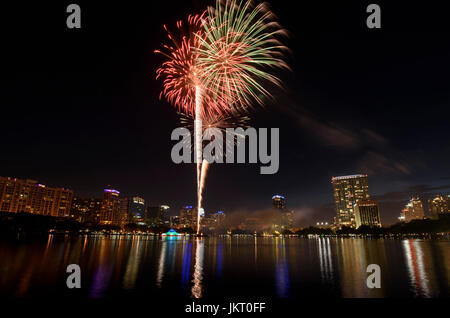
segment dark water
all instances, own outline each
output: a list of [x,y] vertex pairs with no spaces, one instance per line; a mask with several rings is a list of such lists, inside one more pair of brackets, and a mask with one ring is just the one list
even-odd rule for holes
[[[83,298],[113,298],[117,296],[162,296],[166,295],[198,298],[203,297],[246,296],[259,297],[329,297],[333,298],[388,297],[450,297],[450,241],[408,240],[332,238],[285,238],[220,237],[181,239],[164,239],[140,236],[116,237],[59,237],[49,236],[47,240],[33,243],[25,242],[0,242],[0,295],[15,298],[49,295],[60,296],[74,294]],[[82,289],[70,291],[66,286],[66,267],[70,264],[79,264],[82,272]],[[369,289],[366,285],[366,269],[369,264],[378,264],[381,268],[381,289]]]

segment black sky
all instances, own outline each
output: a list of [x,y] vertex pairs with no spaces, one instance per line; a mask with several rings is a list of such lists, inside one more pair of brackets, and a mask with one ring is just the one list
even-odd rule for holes
[[[367,172],[371,194],[380,201],[381,218],[384,223],[393,223],[410,195],[429,196],[433,193],[450,192],[450,127],[449,94],[450,54],[449,25],[446,10],[439,2],[415,5],[408,1],[378,2],[382,10],[382,30],[368,30],[365,24],[368,1],[338,2],[271,0],[270,4],[283,26],[291,32],[286,44],[293,50],[288,59],[294,72],[281,74],[285,88],[276,94],[275,102],[255,111],[250,124],[255,127],[279,127],[281,136],[280,171],[275,175],[259,175],[259,165],[213,165],[208,176],[204,203],[207,212],[264,209],[270,207],[271,195],[278,193],[286,195],[288,206],[297,211],[302,225],[321,220],[330,221],[333,215],[331,176]],[[109,184],[121,191],[124,196],[141,195],[152,205],[169,204],[176,213],[182,205],[195,203],[195,166],[175,165],[170,158],[170,132],[179,125],[177,114],[171,106],[158,98],[162,83],[155,81],[155,71],[162,59],[152,52],[167,40],[162,24],[170,26],[188,14],[202,12],[213,0],[184,0],[180,1],[138,2],[78,1],[82,12],[82,30],[68,30],[65,25],[67,1],[48,3],[24,2],[3,8],[2,51],[6,53],[2,69],[1,120],[0,175],[35,179],[52,186],[65,186],[84,196],[100,196],[104,187]]]

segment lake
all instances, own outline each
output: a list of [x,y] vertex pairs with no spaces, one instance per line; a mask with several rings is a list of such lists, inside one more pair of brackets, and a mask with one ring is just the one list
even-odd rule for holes
[[[0,241],[0,296],[18,298],[73,296],[89,299],[111,299],[124,296],[137,297],[144,295],[154,297],[177,296],[186,298],[221,297],[260,297],[283,298],[307,297],[338,298],[380,298],[384,297],[419,298],[450,297],[450,242],[446,240],[338,238],[334,237],[315,238],[233,237],[181,238],[164,238],[137,235],[119,236],[51,236],[34,242],[24,241]],[[68,289],[66,285],[68,264],[79,264],[81,271],[81,290]],[[369,275],[366,271],[368,264],[378,264],[381,269],[381,288],[369,289],[365,281]]]

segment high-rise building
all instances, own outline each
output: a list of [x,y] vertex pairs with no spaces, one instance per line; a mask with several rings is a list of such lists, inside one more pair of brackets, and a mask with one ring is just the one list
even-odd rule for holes
[[372,200],[360,200],[355,206],[354,210],[355,214],[355,219],[356,229],[363,225],[373,227],[381,227],[381,223],[379,211],[377,202]]
[[289,210],[286,209],[286,197],[278,194],[279,195],[274,195],[272,198],[272,205],[274,210],[280,212],[280,214],[276,216],[276,218],[273,225],[275,229],[281,230],[285,230],[290,229],[293,227],[293,211]]
[[424,218],[424,211],[422,203],[420,199],[419,198],[415,198],[413,197],[410,201],[405,207],[402,211],[399,220],[403,221],[408,222],[412,220],[420,220]]
[[274,195],[272,198],[272,202],[273,208],[280,210],[285,210],[286,206],[286,199],[284,196],[280,195]]
[[181,224],[181,221],[180,216],[170,216],[170,227],[175,228],[179,228]]
[[51,188],[32,180],[21,180],[13,178],[0,177],[0,211],[17,213],[22,212],[59,217],[70,217],[71,213],[71,208],[73,196],[73,191],[62,188]]
[[133,222],[132,221],[130,217],[130,198],[120,198],[120,208],[121,222],[125,224]]
[[170,210],[170,207],[166,205],[159,205],[161,206],[156,206],[148,207],[147,210],[145,217],[145,223],[150,226],[169,226],[170,224],[170,218],[169,214]]
[[450,196],[436,195],[436,197],[434,198],[429,200],[429,204],[430,214],[431,218],[436,219],[438,219],[440,214],[450,213]]
[[197,225],[197,210],[192,206],[185,206],[181,209],[180,213],[181,223],[183,227],[195,229]]
[[215,213],[214,218],[216,224],[219,225],[223,225],[223,224],[225,221],[226,214],[222,211],[217,211],[219,212]]
[[120,197],[119,199],[120,192],[116,190],[107,188],[109,189],[104,189],[103,195],[102,206],[100,217],[100,223],[104,225],[110,225],[119,226],[123,225],[123,221],[124,217],[122,215],[121,210]]
[[102,203],[102,199],[88,198],[89,199],[82,198],[78,196],[75,196],[72,201],[71,216],[80,222],[87,223],[97,224],[99,221],[101,211]]
[[145,218],[145,200],[142,198],[136,196],[136,197],[131,198],[129,201],[129,209],[128,214],[129,218],[129,222],[139,224],[144,224]]
[[288,230],[293,228],[294,214],[294,212],[290,210],[284,210],[282,213],[282,217],[281,228],[285,230]]
[[368,178],[367,175],[357,174],[358,175],[353,175],[334,177],[332,178],[332,182],[336,214],[336,226],[339,227],[345,226],[354,227],[356,226],[354,210],[354,206],[361,200],[369,200]]
[[168,226],[170,225],[170,207],[167,205],[161,205],[160,208],[160,221],[161,221],[163,225]]

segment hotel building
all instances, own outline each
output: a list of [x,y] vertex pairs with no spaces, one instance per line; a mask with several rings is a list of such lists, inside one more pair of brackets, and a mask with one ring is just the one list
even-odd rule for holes
[[70,217],[73,191],[63,188],[51,188],[32,180],[21,180],[13,178],[0,177],[0,211],[5,212],[11,212],[15,213],[22,212],[59,217]]
[[438,219],[440,214],[450,213],[450,196],[448,196],[436,195],[436,197],[432,199],[429,200],[429,205],[430,215],[432,219]]
[[358,174],[356,175],[350,175],[346,176],[332,177],[332,182],[336,215],[335,223],[337,227],[347,226],[352,227],[356,227],[356,223],[354,209],[355,205],[361,200],[369,200],[368,178],[367,175]]
[[412,198],[402,211],[399,220],[402,221],[408,222],[414,220],[422,220],[424,217],[424,211],[422,203],[420,199],[418,198]]
[[100,215],[100,224],[106,225],[110,225],[119,226],[123,225],[123,221],[124,217],[122,216],[121,209],[120,199],[119,198],[120,192],[116,190],[112,189],[104,189],[101,212]]
[[381,223],[379,211],[377,202],[372,200],[360,200],[355,206],[355,221],[356,229],[363,225],[371,227],[381,227]]

